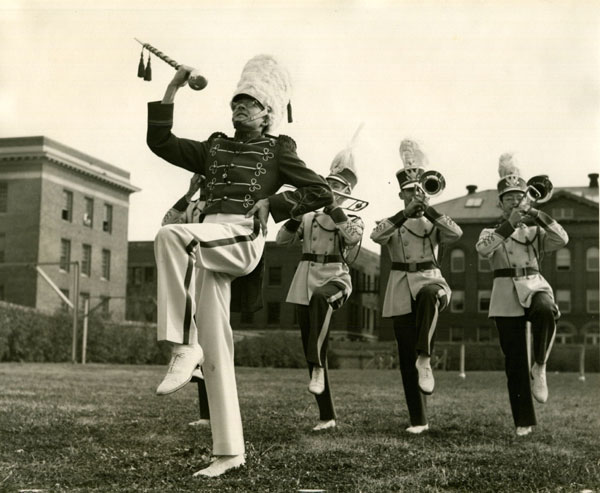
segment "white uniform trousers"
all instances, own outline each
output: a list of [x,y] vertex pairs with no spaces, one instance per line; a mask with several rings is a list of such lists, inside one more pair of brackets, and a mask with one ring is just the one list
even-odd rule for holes
[[158,340],[194,344],[196,339],[203,349],[205,358],[202,368],[204,373],[210,411],[214,455],[236,455],[244,453],[244,439],[235,378],[233,337],[230,322],[231,281],[235,278],[250,273],[260,261],[266,240],[253,217],[247,219],[240,215],[216,214],[207,216],[204,223],[167,225],[160,229],[155,239],[155,252],[157,264],[158,304],[158,317],[157,324]]

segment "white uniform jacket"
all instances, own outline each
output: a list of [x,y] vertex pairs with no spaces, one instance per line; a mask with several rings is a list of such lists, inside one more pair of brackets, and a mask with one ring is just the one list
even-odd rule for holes
[[551,287],[539,272],[539,261],[544,252],[550,252],[564,247],[568,242],[568,236],[564,229],[551,217],[540,210],[533,226],[520,223],[515,229],[506,219],[496,228],[484,228],[475,247],[481,256],[489,258],[493,270],[506,269],[513,269],[514,276],[494,277],[489,313],[489,317],[501,316],[505,317],[524,316],[524,307],[529,307],[533,295],[538,292],[546,292],[554,299]]
[[[391,317],[411,313],[411,299],[415,299],[422,287],[432,284],[438,284],[450,302],[451,290],[441,273],[437,261],[438,249],[440,244],[447,244],[457,240],[462,236],[462,230],[451,218],[436,211],[432,207],[428,207],[421,218],[406,218],[403,211],[389,218],[379,221],[371,235],[372,240],[381,245],[386,245],[392,262],[406,263],[412,266],[409,272],[402,270],[391,270],[388,281],[383,306],[382,317]],[[417,264],[422,263],[433,264],[431,268],[420,269]]]
[[[276,241],[278,245],[290,245],[302,243],[302,253],[323,256],[340,256],[340,245],[346,256],[350,247],[357,245],[362,238],[364,227],[363,221],[357,216],[346,217],[345,213],[340,208],[336,208],[329,214],[321,212],[311,212],[302,216],[301,221],[293,220],[287,221],[277,234]],[[341,258],[340,261],[328,262],[301,260],[294,275],[286,301],[294,304],[308,305],[315,289],[328,283],[334,281],[343,286],[343,297],[344,301],[351,294],[352,288],[348,265]]]
[[183,196],[174,206],[169,209],[163,218],[161,225],[162,226],[169,224],[180,224],[199,223],[203,208],[205,204],[205,200],[193,200],[188,203]]

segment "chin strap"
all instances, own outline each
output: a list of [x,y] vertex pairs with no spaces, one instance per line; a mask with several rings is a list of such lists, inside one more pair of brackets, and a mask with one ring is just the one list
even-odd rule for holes
[[248,117],[245,119],[239,122],[239,123],[243,123],[242,124],[251,122],[268,115],[268,109],[265,108],[258,113],[252,117]]

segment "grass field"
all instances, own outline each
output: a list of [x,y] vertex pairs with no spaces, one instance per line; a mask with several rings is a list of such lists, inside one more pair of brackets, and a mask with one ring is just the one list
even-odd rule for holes
[[600,374],[589,374],[586,382],[579,382],[576,374],[549,374],[550,398],[546,405],[537,407],[539,425],[529,437],[515,437],[503,373],[497,372],[470,373],[463,381],[454,373],[436,372],[436,391],[429,401],[431,431],[418,437],[406,434],[407,418],[398,370],[334,370],[331,376],[338,413],[338,430],[316,434],[310,431],[317,419],[316,405],[307,390],[307,371],[239,368],[237,373],[247,448],[247,466],[215,479],[194,479],[191,474],[207,464],[210,456],[210,430],[186,426],[198,415],[196,385],[192,384],[171,396],[157,398],[153,392],[164,371],[163,367],[0,363],[0,491],[40,490],[46,492],[75,491],[129,492],[133,491],[296,492],[301,489],[322,489],[328,492],[432,492],[437,491],[486,492],[557,491],[580,492],[586,490],[600,492]]

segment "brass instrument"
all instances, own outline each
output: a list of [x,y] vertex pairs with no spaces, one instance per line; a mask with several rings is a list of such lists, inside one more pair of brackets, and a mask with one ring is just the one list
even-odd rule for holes
[[426,170],[421,176],[417,184],[417,188],[421,193],[434,197],[442,193],[446,185],[445,180],[442,174],[436,171],[432,170]]
[[535,204],[539,204],[547,202],[552,197],[553,189],[553,185],[547,175],[537,175],[527,180],[527,189],[518,207],[525,212],[531,208]]
[[[356,198],[342,192],[334,190],[332,190],[333,194],[338,196],[350,202],[345,204],[340,207],[351,212],[357,212],[362,210],[368,206],[370,202]],[[285,191],[292,191],[296,189],[296,188],[290,185],[285,184],[282,188]]]

